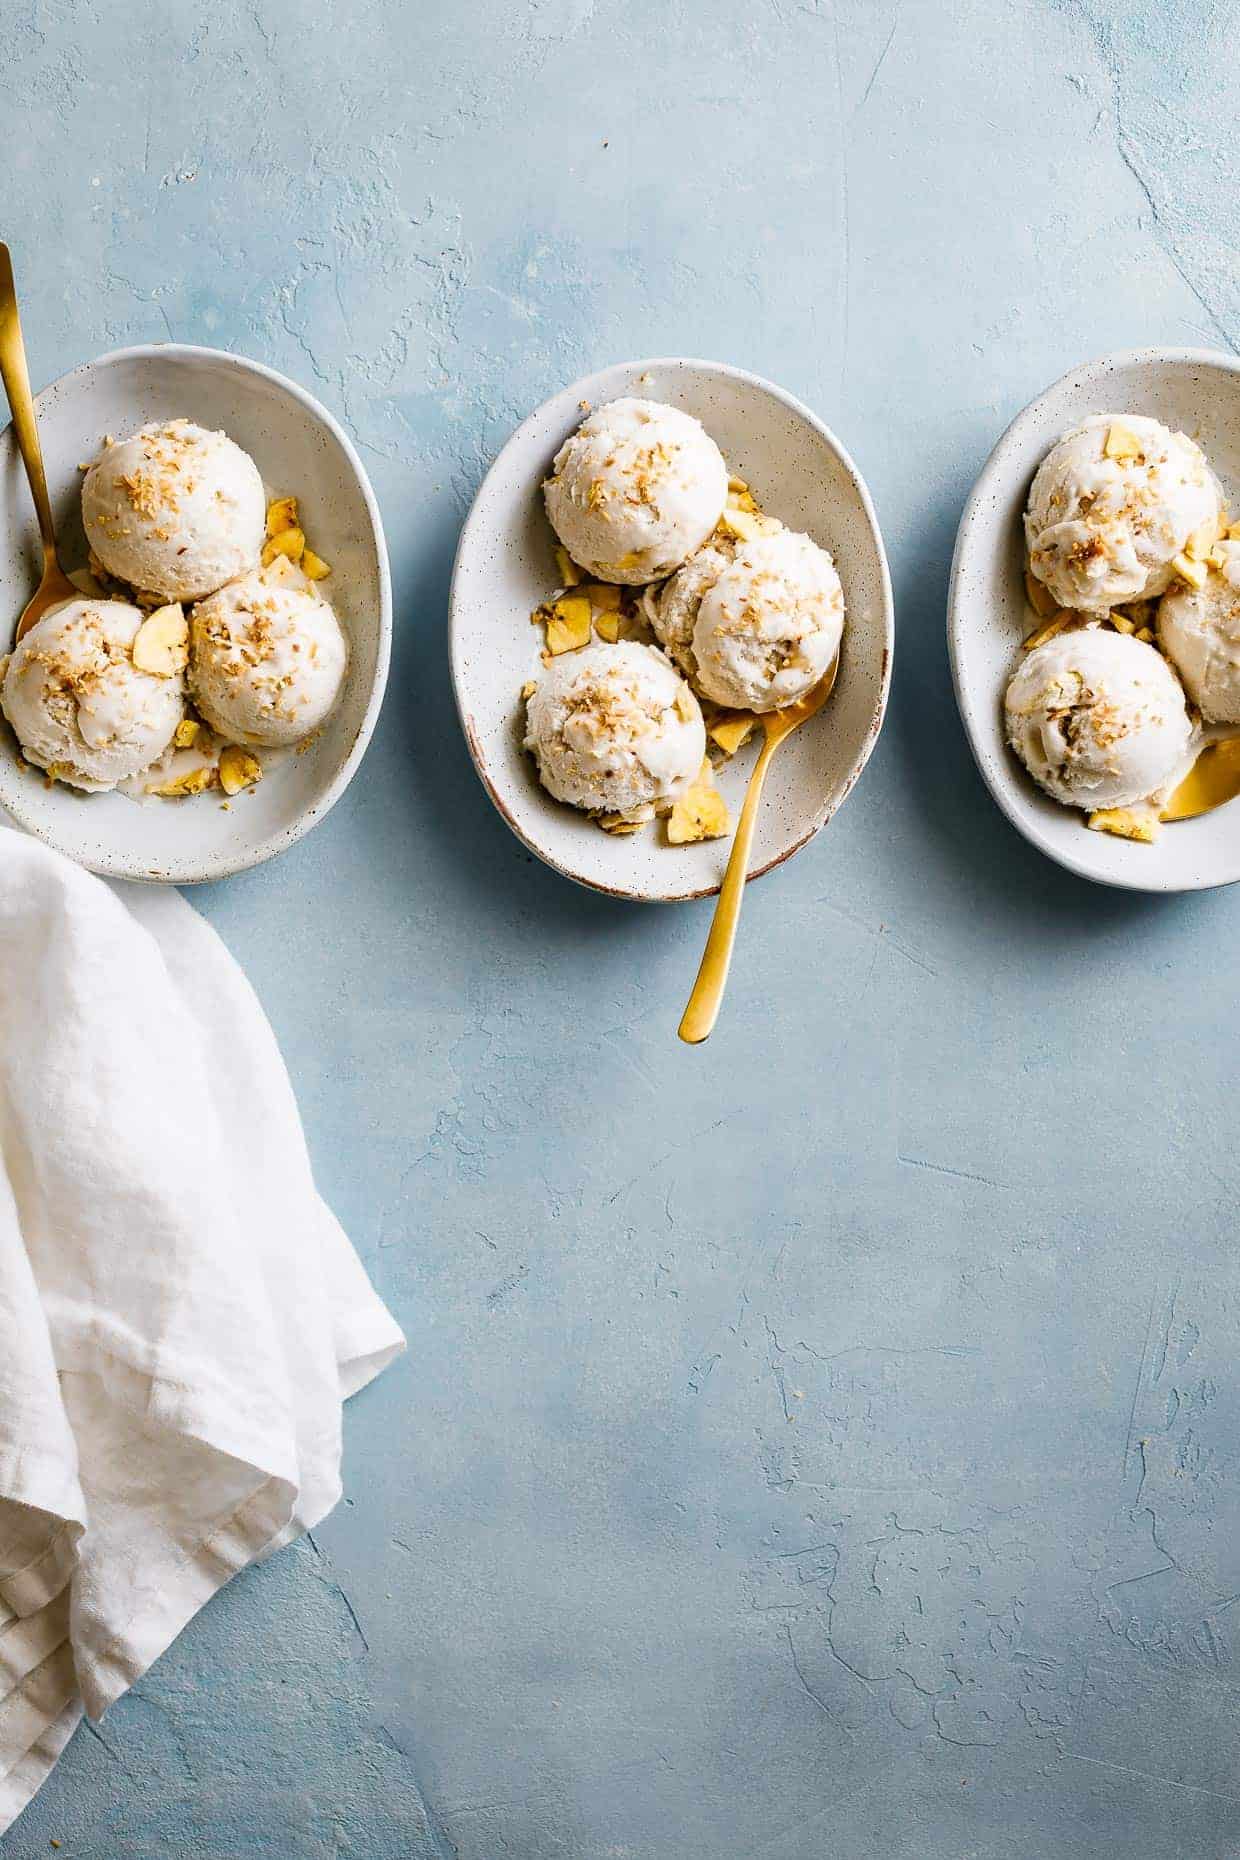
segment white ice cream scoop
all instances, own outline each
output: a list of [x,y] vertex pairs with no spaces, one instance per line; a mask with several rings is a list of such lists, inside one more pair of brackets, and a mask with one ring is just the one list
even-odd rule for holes
[[585,810],[631,817],[676,799],[698,775],[705,753],[705,731],[698,701],[670,662],[656,648],[633,642],[592,645],[554,659],[528,700],[526,746],[534,756],[543,786],[558,800]]
[[608,403],[591,413],[555,456],[552,474],[543,487],[548,520],[572,558],[601,580],[636,585],[670,574],[698,549],[715,528],[727,500],[728,471],[718,447],[695,418],[672,406],[636,398],[623,398]]
[[798,701],[821,681],[839,649],[844,622],[844,597],[831,555],[803,533],[783,530],[743,544],[701,596],[693,629],[692,649],[699,691],[720,704],[761,713]]
[[1240,724],[1240,541],[1224,541],[1215,546],[1214,556],[1223,566],[1212,566],[1201,588],[1177,583],[1162,597],[1158,612],[1159,636],[1164,650],[1173,661],[1190,696],[1208,723]]
[[347,669],[349,649],[332,606],[309,587],[279,579],[268,570],[255,572],[223,588],[193,609],[190,620],[189,685],[200,713],[219,734],[236,743],[278,747],[297,742],[316,730],[335,707]]
[[83,523],[90,546],[107,572],[139,590],[149,590],[169,600],[198,600],[259,565],[265,525],[265,496],[261,478],[252,458],[222,432],[210,432],[184,419],[148,425],[130,438],[108,445],[86,474],[82,490]]
[[0,704],[28,759],[70,785],[86,790],[106,790],[149,768],[165,752],[184,713],[184,687],[181,675],[159,676],[137,669],[131,658],[134,638],[146,618],[138,608],[119,601],[79,598],[47,613],[21,640],[7,661],[0,690]]
[[1197,741],[1180,684],[1163,656],[1153,647],[1124,634],[1094,626],[1060,634],[1028,653],[1008,684],[1004,705],[1007,740],[1036,782],[1059,803],[1089,811],[1127,806],[1164,796],[1191,765]]
[[693,636],[702,601],[734,559],[738,546],[738,539],[715,534],[659,587],[646,590],[641,597],[641,607],[662,647],[692,684],[697,684],[698,668],[693,649]]
[[1217,534],[1221,505],[1219,488],[1202,451],[1192,440],[1149,417],[1098,415],[1069,432],[1048,453],[1035,476],[1028,499],[1025,526],[1031,571],[1050,591],[1062,607],[1102,616],[1121,603],[1161,594],[1173,579],[1175,558],[1191,546],[1206,549]]

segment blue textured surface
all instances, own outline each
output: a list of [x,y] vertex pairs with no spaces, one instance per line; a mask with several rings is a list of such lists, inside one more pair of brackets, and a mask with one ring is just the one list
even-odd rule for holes
[[[778,1860],[1235,1855],[1240,1849],[1240,1532],[1233,895],[1160,902],[1091,890],[1042,861],[1006,828],[975,778],[951,703],[942,629],[947,560],[966,489],[1007,418],[1078,358],[1147,341],[1230,346],[1240,337],[1234,130],[1240,87],[1233,4],[821,0],[444,0],[136,6],[14,0],[2,32],[4,233],[16,249],[38,379],[117,343],[168,336],[237,347],[303,379],[348,422],[374,475],[393,546],[399,635],[387,710],[360,779],[324,826],[276,865],[196,897],[248,969],[284,1042],[324,1187],[410,1334],[410,1356],[349,1410],[348,1503],[307,1543],[231,1586],[94,1736],[83,1730],[3,1854],[87,1859]],[[450,706],[443,627],[456,528],[487,461],[521,415],[582,370],[627,355],[681,352],[730,359],[783,382],[826,416],[869,476],[891,551],[899,614],[894,707],[870,771],[830,831],[751,894],[722,1030],[699,1052],[673,1039],[709,911],[625,908],[573,889],[524,855],[474,781]]]

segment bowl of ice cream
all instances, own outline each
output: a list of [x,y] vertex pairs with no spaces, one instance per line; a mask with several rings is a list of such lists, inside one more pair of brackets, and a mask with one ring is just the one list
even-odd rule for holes
[[[333,417],[299,386],[258,363],[208,349],[168,344],[119,351],[74,370],[36,396],[40,433],[63,560],[84,599],[44,618],[0,668],[0,804],[20,825],[92,870],[115,876],[186,884],[225,877],[284,851],[321,819],[344,790],[361,761],[382,701],[390,651],[391,599],[385,543],[373,493],[354,447]],[[0,601],[14,620],[37,580],[39,539],[12,432],[0,436]]]
[[[677,901],[717,892],[759,741],[761,713],[792,702],[819,681],[839,649],[839,677],[829,705],[791,739],[769,775],[749,876],[769,871],[805,845],[843,802],[866,763],[884,718],[893,640],[892,598],[883,544],[867,488],[842,445],[811,411],[782,389],[734,367],[672,358],[619,364],[577,381],[544,404],[513,434],[484,479],[461,535],[453,574],[450,628],[452,675],[464,733],[483,785],[509,826],[537,856],[580,884],[639,901]],[[704,746],[716,764],[703,784]]]
[[1227,507],[1240,487],[1240,361],[1208,350],[1148,349],[1115,354],[1073,369],[1020,413],[997,444],[973,489],[958,532],[949,595],[949,646],[958,706],[980,772],[1004,815],[1041,851],[1081,876],[1114,886],[1158,893],[1204,888],[1240,880],[1240,800],[1190,819],[1174,819],[1171,798],[1216,722],[1240,724],[1240,558],[1227,536]]

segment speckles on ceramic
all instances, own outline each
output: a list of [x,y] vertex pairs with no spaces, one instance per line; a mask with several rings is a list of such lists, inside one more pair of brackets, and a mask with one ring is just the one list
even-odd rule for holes
[[[605,836],[584,816],[554,802],[541,788],[514,724],[522,683],[538,673],[540,638],[528,615],[556,583],[551,538],[538,488],[556,451],[582,418],[582,409],[630,394],[671,403],[696,416],[720,445],[731,471],[747,479],[763,507],[830,550],[843,584],[847,614],[839,677],[829,706],[781,748],[767,779],[750,876],[757,876],[788,859],[832,817],[861,773],[881,727],[889,685],[894,626],[889,573],[874,508],[859,473],[830,431],[790,394],[746,372],[710,362],[675,359],[616,364],[563,389],[520,426],[486,475],[461,536],[451,587],[451,649],[453,678],[465,735],[483,784],[506,821],[529,848],[569,878],[610,894],[646,901],[676,901],[712,894],[721,882],[730,844],[725,840],[671,849],[657,827],[624,839]],[[723,768],[718,781],[734,814],[739,812],[761,734]]]
[[[41,438],[62,555],[70,569],[86,564],[80,513],[80,463],[94,457],[105,434],[124,435],[153,420],[184,415],[211,429],[223,429],[253,456],[270,492],[297,494],[314,547],[333,567],[326,591],[350,642],[350,667],[340,704],[305,750],[273,761],[263,782],[222,807],[215,793],[181,802],[137,802],[116,794],[82,796],[33,774],[20,763],[6,726],[0,744],[0,804],[29,831],[92,870],[112,876],[182,884],[222,878],[285,851],[323,817],[355,774],[377,718],[386,682],[391,642],[391,594],[386,548],[378,508],[363,466],[346,435],[326,409],[295,384],[259,364],[211,349],[168,344],[121,350],[66,374],[37,397]],[[0,439],[0,607],[15,618],[37,581],[39,556],[33,510],[10,431]]]
[[1058,806],[1035,787],[1004,744],[1001,697],[1031,622],[1023,586],[1024,548],[1021,519],[1036,466],[1059,437],[1093,413],[1148,413],[1201,444],[1232,508],[1240,491],[1240,361],[1223,353],[1161,347],[1119,353],[1079,366],[1051,386],[1017,417],[994,448],[969,499],[957,536],[949,600],[949,643],[958,707],[980,770],[998,805],[1020,832],[1048,856],[1081,876],[1126,889],[1167,892],[1207,888],[1240,880],[1240,803],[1165,829],[1154,846],[1135,844],[1086,829],[1081,813]]

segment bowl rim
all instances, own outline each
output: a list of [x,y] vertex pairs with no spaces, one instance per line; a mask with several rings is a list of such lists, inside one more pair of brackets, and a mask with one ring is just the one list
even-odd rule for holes
[[458,584],[462,564],[486,489],[510,453],[536,429],[553,403],[593,398],[586,391],[602,377],[660,370],[699,370],[737,381],[774,399],[811,427],[834,453],[852,485],[877,550],[883,653],[878,692],[863,744],[836,800],[823,807],[801,839],[746,876],[749,884],[787,862],[823,829],[847,800],[869,760],[882,729],[891,686],[895,630],[894,598],[886,549],[872,496],[853,458],[829,426],[803,401],[777,384],[743,367],[698,357],[658,356],[605,364],[561,388],[538,405],[514,429],[479,482],[456,547],[449,590],[449,646],[451,678],[459,720],[477,775],[495,808],[518,840],[544,863],[574,883],[603,895],[641,903],[685,903],[718,895],[723,881],[690,892],[658,893],[634,890],[585,877],[554,857],[523,831],[503,801],[483,762],[473,724],[466,711],[458,665],[460,638]]
[[[135,868],[132,860],[102,852],[91,860],[89,869],[103,876],[157,884],[197,884],[231,877],[264,863],[290,848],[326,816],[350,783],[368,747],[385,694],[390,667],[393,625],[390,562],[378,501],[356,447],[337,418],[305,388],[269,365],[233,352],[204,345],[168,341],[137,344],[110,350],[63,373],[35,394],[36,416],[43,397],[80,378],[123,363],[162,360],[208,359],[269,382],[299,404],[329,432],[341,450],[360,491],[369,522],[378,571],[379,591],[375,673],[363,715],[348,751],[320,798],[290,825],[243,853],[226,853],[202,860],[191,870],[165,875]],[[26,832],[60,851],[35,818],[6,804],[7,810]],[[7,439],[12,420],[0,429],[0,441]]]
[[947,644],[956,704],[973,759],[990,795],[1011,825],[1043,854],[1077,876],[1112,889],[1159,895],[1223,888],[1240,880],[1240,868],[1231,877],[1204,877],[1172,881],[1135,870],[1131,877],[1099,872],[1082,853],[1079,857],[1059,845],[1017,802],[1023,791],[1015,774],[1004,780],[983,758],[977,728],[979,704],[967,687],[963,664],[968,652],[961,586],[964,560],[986,503],[1006,474],[1009,454],[1050,398],[1080,378],[1119,368],[1146,365],[1212,368],[1240,376],[1240,356],[1201,347],[1150,345],[1114,351],[1077,363],[1044,388],[1014,416],[991,449],[968,497],[956,535],[949,578],[947,610]]

